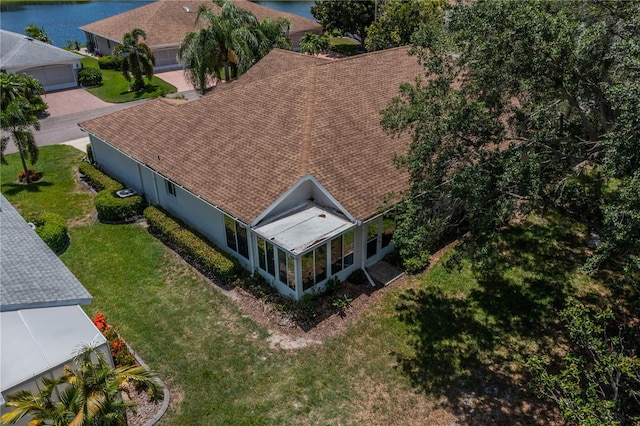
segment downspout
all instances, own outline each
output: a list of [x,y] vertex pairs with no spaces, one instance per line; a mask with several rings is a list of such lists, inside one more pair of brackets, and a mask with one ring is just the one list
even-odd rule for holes
[[154,190],[156,198],[155,203],[158,205],[160,205],[159,193],[158,191],[157,178],[158,174],[154,171],[152,175],[153,179],[154,186]]
[[365,276],[369,282],[372,287],[376,287],[376,284],[372,278],[366,270],[364,266],[360,269],[364,272]]
[[138,176],[141,188],[142,188],[142,192],[143,194],[146,192],[144,186],[140,165],[140,163],[136,163],[137,167]]

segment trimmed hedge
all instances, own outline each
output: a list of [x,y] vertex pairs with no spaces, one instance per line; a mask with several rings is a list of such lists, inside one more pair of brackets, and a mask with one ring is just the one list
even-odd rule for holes
[[99,191],[109,189],[114,192],[125,188],[123,185],[117,181],[111,178],[91,164],[85,162],[81,162],[78,167],[79,171],[85,178],[87,182],[94,190]]
[[86,87],[97,86],[101,85],[103,78],[102,73],[99,69],[93,68],[82,68],[78,73],[79,82],[82,86]]
[[143,214],[146,203],[143,197],[139,195],[123,198],[118,197],[114,194],[125,187],[122,184],[108,176],[94,166],[86,162],[81,162],[78,167],[80,172],[91,187],[98,192],[94,198],[94,202],[98,215],[99,221],[114,222],[120,222],[130,220]]
[[56,253],[62,252],[69,240],[68,231],[68,226],[65,219],[61,216],[55,213],[49,212],[44,212],[32,221],[36,227],[35,231],[48,246]]
[[117,56],[105,56],[98,58],[98,65],[100,69],[120,71],[122,67],[122,60]]
[[94,204],[96,208],[99,221],[116,222],[124,221],[135,218],[143,214],[146,203],[142,196],[138,195],[122,198],[116,196],[114,190],[106,189],[97,193],[94,199]]
[[231,283],[238,277],[239,265],[232,257],[211,244],[205,237],[190,229],[187,225],[172,217],[169,213],[157,206],[150,206],[143,211],[150,231],[159,235],[168,242],[173,245],[196,263],[205,272],[213,275],[225,283]]

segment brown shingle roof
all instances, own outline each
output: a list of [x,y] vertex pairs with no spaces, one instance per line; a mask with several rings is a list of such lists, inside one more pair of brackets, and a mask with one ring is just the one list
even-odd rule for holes
[[296,69],[308,66],[314,64],[323,64],[333,60],[315,56],[300,54],[290,51],[278,49],[273,49],[268,55],[263,58],[242,75],[241,84],[245,84],[250,81],[261,80],[276,75]]
[[[408,186],[406,173],[398,170],[392,163],[393,155],[407,152],[408,138],[393,138],[385,134],[380,125],[380,112],[398,92],[399,83],[413,81],[422,71],[415,58],[407,56],[407,48],[398,48],[319,64],[312,63],[267,78],[235,82],[207,97],[182,105],[169,104],[163,100],[157,100],[81,123],[81,127],[161,173],[185,188],[247,223],[251,223],[280,196],[303,176],[312,175],[357,219],[364,220],[374,215],[388,193],[402,191]],[[290,56],[275,50],[264,58]]]
[[[140,28],[144,30],[147,36],[145,43],[152,48],[167,45],[176,45],[180,43],[186,33],[202,28],[195,23],[198,8],[202,3],[214,10],[219,10],[219,7],[210,1],[202,0],[159,0],[155,2],[81,27],[83,31],[93,33],[117,42],[121,41],[124,34],[136,28]],[[314,21],[294,14],[278,11],[247,0],[232,0],[238,7],[250,11],[261,21],[267,17],[272,18],[282,16],[288,19],[291,25],[291,33],[319,32],[321,25]],[[189,9],[191,13],[185,12],[185,7]]]

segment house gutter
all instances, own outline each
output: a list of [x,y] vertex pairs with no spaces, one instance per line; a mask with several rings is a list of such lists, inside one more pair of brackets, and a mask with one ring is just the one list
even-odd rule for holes
[[141,162],[122,150],[106,141],[82,127],[80,125],[81,130],[98,139],[116,150],[136,163],[147,168],[158,175],[174,184],[175,185],[214,208],[216,210],[222,213],[243,224],[248,228],[253,229],[250,224],[245,223],[244,221],[233,215],[225,211],[221,208],[215,205],[198,195],[192,192],[183,186],[177,183],[152,167],[146,164],[141,163]]

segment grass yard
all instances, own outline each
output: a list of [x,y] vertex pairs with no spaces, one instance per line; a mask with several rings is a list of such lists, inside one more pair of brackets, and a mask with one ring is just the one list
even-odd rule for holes
[[[153,75],[150,83],[145,77],[145,82],[147,85],[144,90],[138,91],[128,91],[132,83],[126,80],[120,71],[108,70],[101,70],[103,78],[102,86],[86,89],[90,93],[106,102],[113,103],[121,103],[144,99],[161,97],[177,91],[176,87]],[[98,62],[95,58],[89,57],[85,57],[82,61],[83,67],[89,67],[98,68]]]
[[[595,300],[604,295],[598,283],[576,272],[584,257],[582,229],[554,217],[535,217],[504,232],[499,259],[487,259],[485,273],[475,272],[466,264],[459,270],[448,271],[440,261],[432,270],[380,293],[380,297],[340,335],[326,340],[323,344],[289,352],[269,347],[269,331],[242,313],[230,299],[137,224],[107,225],[87,220],[70,227],[71,245],[60,257],[95,298],[86,309],[89,315],[102,312],[170,388],[172,404],[161,425],[360,424],[490,424],[549,424],[558,420],[557,412],[529,394],[523,362],[531,353],[550,352],[557,348],[555,315],[569,293]],[[91,213],[90,195],[73,186],[73,165],[82,156],[63,146],[41,147],[42,158],[35,168],[50,179],[36,190],[19,189],[14,183],[18,161],[14,153],[6,157],[11,166],[2,166],[2,193],[24,213],[46,208],[64,215],[70,221]],[[550,237],[562,236],[561,244],[549,244]]]
[[357,54],[364,53],[364,50],[360,44],[356,41],[347,37],[330,37],[330,49],[341,54],[348,56],[352,56]]
[[0,170],[1,182],[0,190],[24,216],[31,216],[41,213],[46,210],[59,214],[69,221],[81,219],[93,206],[90,194],[77,188],[75,174],[72,170],[82,158],[86,154],[72,147],[60,145],[60,146],[41,148],[39,161],[33,166],[27,163],[29,168],[41,173],[42,177],[40,181],[28,186],[18,183],[18,174],[23,168],[18,154],[11,154],[6,156],[8,165],[2,165]]

